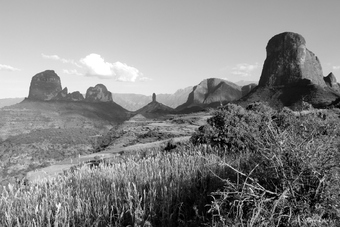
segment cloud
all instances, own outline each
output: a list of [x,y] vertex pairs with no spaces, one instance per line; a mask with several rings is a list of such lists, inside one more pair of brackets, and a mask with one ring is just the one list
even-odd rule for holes
[[333,70],[340,70],[340,66],[333,66],[333,68],[332,66]]
[[65,64],[66,63],[67,63],[77,66],[79,68],[83,67],[77,63],[73,60],[72,59],[68,59],[62,58],[57,55],[46,55],[42,53],[41,56],[46,59],[54,60],[59,61]]
[[241,63],[242,64],[237,64],[236,66],[232,68],[232,74],[237,75],[241,75],[239,76],[246,77],[251,76],[251,73],[255,70],[259,68],[259,64],[257,63],[253,64]]
[[71,75],[76,75],[80,76],[84,74],[80,73],[75,69],[71,70],[63,69],[63,73]]
[[114,79],[118,81],[128,82],[145,81],[150,79],[143,76],[143,74],[139,72],[139,70],[124,63],[118,62],[113,63],[107,62],[98,54],[93,53],[88,55],[84,58],[80,59],[80,63],[84,65],[87,70],[86,75],[96,77],[103,79]]
[[13,67],[8,65],[4,65],[0,64],[0,71],[13,71],[11,72],[16,71],[20,71],[20,69],[16,68]]

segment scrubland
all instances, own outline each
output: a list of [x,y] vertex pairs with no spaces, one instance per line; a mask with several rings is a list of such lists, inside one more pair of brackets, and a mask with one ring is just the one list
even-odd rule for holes
[[254,103],[245,108],[233,104],[229,104],[214,111],[213,116],[192,135],[190,142],[181,144],[171,151],[164,151],[160,149],[142,150],[135,155],[127,156],[117,163],[106,163],[93,168],[83,166],[69,171],[55,178],[33,182],[10,185],[3,189],[0,200],[0,226],[340,226],[340,178],[339,174],[340,148],[340,111],[336,109],[294,112],[286,108],[276,111],[261,103]]

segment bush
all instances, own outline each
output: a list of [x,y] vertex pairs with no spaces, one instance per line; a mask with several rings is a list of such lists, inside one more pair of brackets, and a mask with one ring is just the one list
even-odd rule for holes
[[217,217],[217,221],[226,225],[234,225],[241,223],[251,226],[309,226],[316,223],[318,227],[320,223],[330,224],[339,223],[340,214],[337,208],[340,204],[339,191],[339,171],[338,164],[340,160],[339,142],[340,132],[338,117],[331,112],[312,111],[304,114],[291,111],[285,108],[280,111],[275,111],[261,104],[257,103],[244,108],[231,104],[216,111],[206,126],[200,128],[198,132],[191,139],[196,144],[205,143],[209,145],[221,148],[219,154],[229,158],[229,162],[232,157],[234,161],[230,164],[225,164],[234,171],[235,176],[228,179],[223,190],[212,193],[214,201],[211,205],[211,212]]

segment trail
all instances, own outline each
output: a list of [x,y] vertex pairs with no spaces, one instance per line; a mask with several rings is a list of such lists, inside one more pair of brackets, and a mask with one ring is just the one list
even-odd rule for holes
[[77,158],[68,159],[47,167],[32,171],[28,172],[26,176],[26,179],[31,182],[35,181],[39,181],[47,179],[54,177],[63,172],[70,169],[71,167],[79,165],[93,160],[113,158],[119,156],[123,153],[125,154],[137,152],[138,150],[145,149],[156,148],[167,144],[172,139],[175,143],[189,141],[190,136],[183,136],[179,137],[152,142],[151,143],[137,144],[125,147],[114,147],[104,151],[87,155],[77,157]]

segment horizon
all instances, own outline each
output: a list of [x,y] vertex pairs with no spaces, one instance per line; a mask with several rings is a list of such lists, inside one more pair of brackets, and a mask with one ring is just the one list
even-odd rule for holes
[[298,33],[305,38],[307,48],[320,58],[324,76],[332,72],[340,83],[340,48],[337,38],[340,34],[337,23],[340,19],[338,12],[340,3],[336,1],[325,2],[305,0],[280,3],[262,0],[254,1],[182,1],[161,2],[150,0],[142,1],[66,1],[48,2],[40,0],[33,1],[5,1],[0,9],[0,23],[3,32],[0,38],[0,99],[27,97],[31,80],[34,75],[46,70],[54,70],[61,79],[62,88],[67,87],[69,92],[79,91],[85,95],[87,88],[103,83],[111,93],[128,93],[141,94],[149,96],[153,93],[160,94],[173,94],[176,90],[196,85],[206,78],[221,78],[232,82],[245,81],[259,81],[266,54],[266,44],[274,35],[288,31]]

